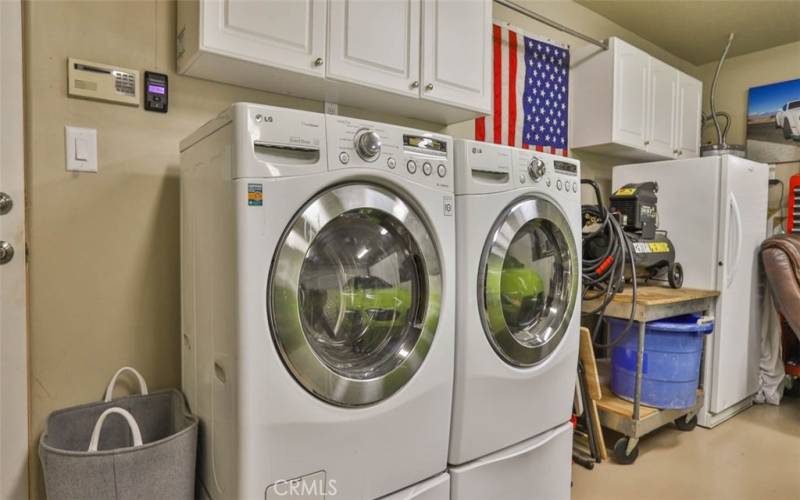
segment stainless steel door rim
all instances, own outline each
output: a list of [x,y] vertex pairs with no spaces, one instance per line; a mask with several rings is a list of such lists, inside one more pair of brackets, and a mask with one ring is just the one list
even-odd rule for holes
[[[500,216],[490,232],[485,245],[480,265],[478,288],[478,302],[483,326],[490,344],[503,360],[512,365],[522,367],[532,366],[544,360],[558,346],[568,327],[576,304],[579,272],[576,245],[567,219],[559,208],[552,202],[544,198],[526,197],[513,202]],[[515,257],[509,254],[512,246],[519,244],[521,235],[539,241],[541,247],[550,252],[545,256],[553,261],[551,266],[542,261],[541,267],[550,267],[553,274],[541,280],[542,296],[537,304],[540,314],[527,324],[510,324],[505,307],[509,307],[510,298],[504,296],[503,273],[508,273],[507,260]],[[527,268],[528,274],[537,274],[533,269]],[[542,249],[530,248],[532,254]],[[515,279],[523,280],[524,276]]]
[[441,267],[438,253],[427,225],[410,204],[386,188],[366,183],[350,183],[327,189],[308,202],[292,220],[278,245],[268,284],[267,308],[273,339],[288,369],[304,388],[319,398],[338,406],[362,406],[376,403],[390,397],[414,376],[431,347],[438,325],[441,295]]

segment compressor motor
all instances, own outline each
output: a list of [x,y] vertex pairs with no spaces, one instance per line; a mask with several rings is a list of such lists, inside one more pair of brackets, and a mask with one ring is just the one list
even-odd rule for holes
[[657,194],[659,185],[655,182],[644,182],[642,183],[628,184],[616,190],[610,198],[611,202],[609,211],[619,222],[621,227],[631,242],[637,278],[650,279],[663,279],[664,273],[671,288],[681,288],[683,281],[683,270],[681,264],[675,261],[675,249],[666,232],[658,229]]

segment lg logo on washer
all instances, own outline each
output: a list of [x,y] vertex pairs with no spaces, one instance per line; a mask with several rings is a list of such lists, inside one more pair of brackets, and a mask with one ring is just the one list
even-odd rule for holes
[[324,480],[324,476],[321,478],[315,478],[307,477],[288,480],[281,480],[273,484],[268,487],[265,496],[267,500],[280,497],[299,497],[304,498],[319,497],[323,498],[337,496],[336,479]]

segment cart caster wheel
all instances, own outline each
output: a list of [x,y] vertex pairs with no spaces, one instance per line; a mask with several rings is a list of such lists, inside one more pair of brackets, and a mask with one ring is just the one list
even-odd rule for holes
[[681,417],[675,420],[674,422],[677,428],[682,431],[692,431],[697,425],[698,420],[696,415],[691,418],[688,421],[686,416]]
[[683,283],[684,274],[683,273],[682,265],[676,262],[669,267],[668,272],[668,281],[671,288],[677,289],[681,288]]
[[790,388],[785,388],[783,393],[784,397],[791,398],[800,398],[800,380],[794,380]]
[[616,441],[613,451],[613,455],[616,462],[623,465],[633,464],[637,458],[639,453],[639,445],[637,444],[633,449],[629,455],[626,452],[630,437],[622,437]]

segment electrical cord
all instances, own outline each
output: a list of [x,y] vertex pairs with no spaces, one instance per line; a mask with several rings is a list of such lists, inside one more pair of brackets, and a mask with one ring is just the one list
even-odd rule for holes
[[[581,313],[586,316],[597,314],[598,318],[592,333],[593,344],[600,348],[611,348],[621,343],[627,337],[635,320],[636,312],[637,282],[633,242],[623,230],[618,220],[603,205],[599,186],[594,180],[584,179],[580,182],[593,187],[598,205],[583,205],[582,210],[583,226],[598,224],[599,228],[587,233],[583,232],[582,291],[582,301],[586,302],[600,299],[600,304],[590,310],[584,309]],[[606,309],[617,293],[624,288],[626,269],[630,269],[632,289],[632,298],[631,313],[625,328],[615,340],[607,343],[598,342],[600,327],[604,322]],[[587,247],[593,250],[587,253]]]

